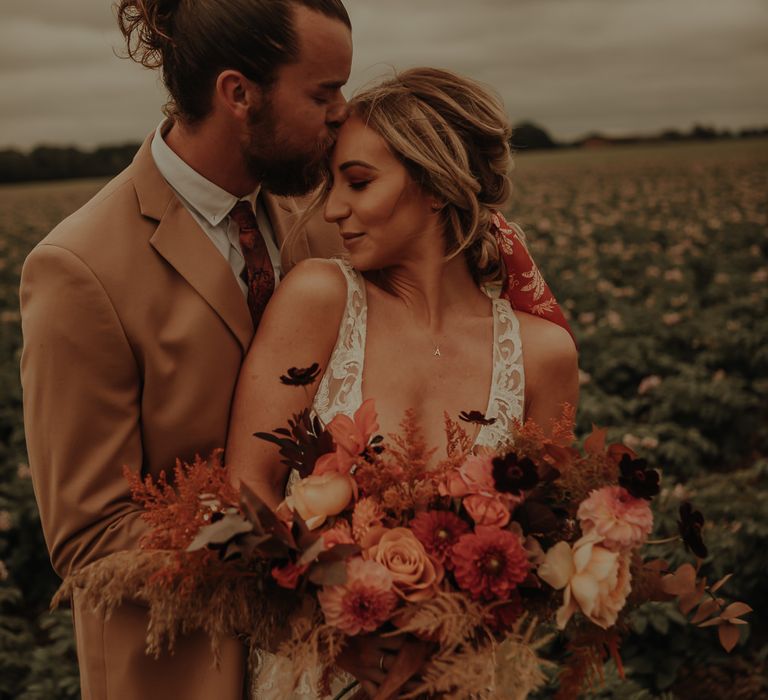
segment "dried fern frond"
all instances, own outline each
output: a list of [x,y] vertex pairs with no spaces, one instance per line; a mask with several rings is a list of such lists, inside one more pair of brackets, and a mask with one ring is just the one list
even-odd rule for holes
[[522,616],[515,624],[511,634],[496,649],[496,662],[495,685],[497,698],[507,700],[524,700],[532,692],[544,686],[547,681],[547,677],[544,672],[545,668],[557,668],[555,663],[538,657],[537,652],[555,636],[552,632],[536,637],[537,627],[537,618]]
[[[291,688],[295,688],[305,673],[313,684],[319,684],[328,669],[330,670],[343,647],[346,637],[340,630],[325,623],[321,611],[317,608],[310,610],[305,609],[294,612],[288,624],[290,635],[279,647],[277,655],[290,661]],[[314,692],[318,693],[320,689],[316,688]]]
[[476,648],[469,644],[459,649],[443,649],[432,657],[422,673],[421,682],[413,692],[400,696],[405,699],[412,698],[425,694],[430,697],[435,694],[440,694],[440,698],[460,700],[471,698],[479,700],[489,700],[494,697],[494,654],[491,645],[483,645]]
[[473,445],[473,440],[462,426],[456,421],[452,420],[447,412],[444,414],[445,430],[447,441],[447,454],[449,458],[461,461],[472,451]]
[[456,592],[439,591],[434,598],[405,608],[398,621],[398,634],[409,633],[436,641],[446,648],[454,648],[472,639],[478,630],[484,628],[487,615],[485,608],[472,600],[464,594]]

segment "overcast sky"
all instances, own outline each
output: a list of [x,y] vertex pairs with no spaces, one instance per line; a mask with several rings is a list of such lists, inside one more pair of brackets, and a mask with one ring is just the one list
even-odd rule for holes
[[[348,93],[392,66],[433,65],[454,69],[491,84],[501,94],[513,121],[535,120],[558,138],[572,138],[594,130],[607,133],[648,132],[667,127],[687,129],[696,122],[731,128],[768,124],[768,0],[345,0],[353,22],[355,54]],[[123,48],[109,0],[3,0],[0,28],[0,147],[28,147],[41,143],[88,146],[139,140],[160,121],[164,95],[156,74],[114,55]]]

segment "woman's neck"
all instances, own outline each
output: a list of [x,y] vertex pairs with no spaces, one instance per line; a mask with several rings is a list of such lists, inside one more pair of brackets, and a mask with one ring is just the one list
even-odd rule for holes
[[443,256],[424,256],[419,261],[408,261],[367,276],[372,282],[389,294],[397,298],[409,311],[414,323],[422,326],[431,333],[438,335],[454,316],[474,316],[487,314],[490,307],[489,299],[479,288],[472,277],[463,254],[459,254],[446,262]]

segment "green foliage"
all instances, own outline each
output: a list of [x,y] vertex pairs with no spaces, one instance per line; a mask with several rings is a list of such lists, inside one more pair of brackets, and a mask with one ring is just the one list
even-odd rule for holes
[[[579,339],[583,377],[578,429],[583,436],[593,423],[609,427],[609,440],[622,440],[663,469],[665,490],[657,506],[656,535],[676,533],[677,505],[688,497],[709,521],[703,533],[711,554],[702,571],[713,581],[729,571],[735,574],[723,589],[728,597],[746,601],[756,610],[748,616],[751,634],[728,656],[719,647],[714,630],[689,626],[671,604],[644,606],[633,615],[634,632],[621,649],[629,680],[621,681],[611,663],[606,666],[606,682],[589,697],[650,700],[726,697],[741,700],[768,695],[765,685],[768,547],[768,261],[764,181],[768,141],[741,143],[533,155],[519,159],[511,217],[525,227],[533,254],[571,319]],[[25,457],[18,368],[21,345],[17,293],[21,264],[28,251],[55,223],[97,191],[98,181],[0,187],[0,699],[75,698],[79,691],[69,612],[47,613],[48,602],[58,583],[48,563]],[[41,163],[58,167],[61,154],[37,153]],[[676,552],[669,562],[680,564],[685,556]]]

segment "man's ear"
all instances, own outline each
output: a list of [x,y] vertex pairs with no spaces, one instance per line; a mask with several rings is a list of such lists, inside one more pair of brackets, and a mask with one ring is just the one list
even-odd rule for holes
[[216,81],[214,99],[219,102],[220,106],[237,118],[246,119],[251,107],[259,108],[264,99],[263,89],[255,83],[246,78],[241,72],[233,70],[225,70],[218,74]]

